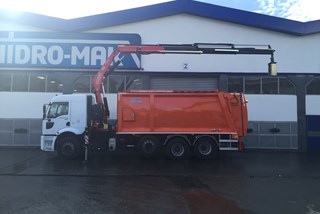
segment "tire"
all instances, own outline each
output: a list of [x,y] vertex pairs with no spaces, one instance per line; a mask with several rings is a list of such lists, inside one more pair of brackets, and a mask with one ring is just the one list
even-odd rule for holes
[[152,136],[145,136],[140,139],[138,145],[138,150],[141,156],[148,158],[153,158],[158,156],[161,150],[159,141],[156,137]]
[[190,155],[190,149],[188,143],[185,139],[181,138],[174,138],[169,141],[166,146],[166,153],[168,157],[169,158],[173,160],[182,160],[188,158]]
[[217,157],[218,156],[218,152],[219,150],[217,144],[215,140],[209,137],[203,137],[199,139],[196,142],[193,150],[196,157],[202,159],[212,159]]
[[79,156],[80,152],[81,151],[79,142],[76,137],[72,136],[65,136],[58,140],[57,151],[59,156],[66,159],[73,159]]

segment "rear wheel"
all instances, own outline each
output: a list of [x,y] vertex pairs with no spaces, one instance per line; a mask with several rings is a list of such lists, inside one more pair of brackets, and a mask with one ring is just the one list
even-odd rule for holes
[[190,154],[190,149],[188,143],[185,139],[181,138],[174,138],[169,141],[166,146],[166,152],[167,156],[171,159],[178,160],[186,159]]
[[80,146],[79,142],[76,137],[72,136],[66,136],[61,138],[60,138],[57,143],[57,151],[59,156],[68,159],[72,159],[77,157],[80,153]]
[[159,141],[156,137],[152,136],[147,136],[143,137],[139,140],[138,147],[139,152],[143,157],[150,158],[156,157],[159,155],[160,151],[160,145]]
[[218,153],[218,148],[217,144],[215,140],[209,137],[202,137],[196,141],[194,148],[194,152],[195,156],[201,159],[209,159],[217,157]]

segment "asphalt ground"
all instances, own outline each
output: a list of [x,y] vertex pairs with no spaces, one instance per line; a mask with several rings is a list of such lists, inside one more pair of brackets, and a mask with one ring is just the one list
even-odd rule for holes
[[83,163],[82,158],[74,160],[66,160],[60,159],[53,153],[42,152],[39,148],[0,148],[0,213],[26,213],[30,214],[37,213],[133,213],[212,213],[225,214],[252,213],[256,214],[287,213],[293,214],[297,213],[315,214],[320,213],[320,154],[314,154],[291,152],[268,152],[256,151],[234,152],[221,152],[217,160],[202,161],[193,158],[183,161],[172,161],[163,157],[155,159],[143,159],[133,152],[121,153],[98,153],[90,155],[87,163]]

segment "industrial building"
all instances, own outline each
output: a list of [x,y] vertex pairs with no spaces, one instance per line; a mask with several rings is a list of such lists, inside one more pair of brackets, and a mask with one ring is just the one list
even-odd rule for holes
[[212,43],[250,45],[269,45],[274,49],[278,68],[278,76],[268,77],[268,56],[174,55],[161,55],[143,56],[134,55],[120,65],[120,69],[107,79],[106,90],[111,108],[111,119],[115,119],[116,92],[123,90],[138,89],[195,90],[217,90],[235,92],[244,92],[248,101],[249,121],[248,135],[245,140],[246,149],[261,149],[304,151],[319,151],[320,133],[320,49],[318,45],[320,38],[320,21],[301,22],[218,6],[195,1],[179,0],[159,4],[69,20],[28,13],[21,13],[13,16],[5,12],[0,12],[0,146],[40,146],[42,114],[42,106],[58,93],[90,93],[92,88],[91,79],[117,44],[175,44]]

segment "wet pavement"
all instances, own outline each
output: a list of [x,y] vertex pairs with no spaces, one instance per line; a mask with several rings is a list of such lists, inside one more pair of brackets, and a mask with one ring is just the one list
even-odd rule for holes
[[39,148],[0,148],[0,213],[104,213],[214,213],[229,214],[251,213],[255,214],[286,213],[297,213],[315,214],[320,213],[320,154],[314,154],[287,152],[259,152],[255,151],[237,152],[222,152],[217,160],[203,161],[192,159],[184,161],[172,161],[165,158],[151,159],[144,159],[131,152],[125,153],[99,153],[89,157],[88,164],[83,164],[82,159],[72,160],[59,159],[54,153],[41,152]]

